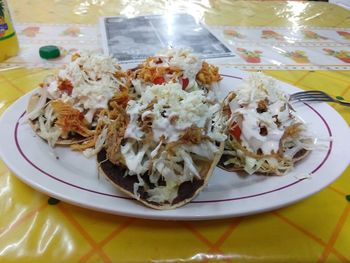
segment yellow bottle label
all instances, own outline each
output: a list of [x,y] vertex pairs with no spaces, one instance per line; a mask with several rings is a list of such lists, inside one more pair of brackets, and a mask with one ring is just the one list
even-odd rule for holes
[[6,2],[4,0],[0,0],[0,41],[13,37],[15,34],[11,19]]

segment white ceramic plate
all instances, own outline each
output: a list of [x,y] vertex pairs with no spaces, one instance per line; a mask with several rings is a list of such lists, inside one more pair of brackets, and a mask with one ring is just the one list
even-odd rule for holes
[[[147,208],[122,194],[114,188],[104,179],[98,177],[94,158],[88,160],[82,155],[67,148],[57,147],[53,152],[44,141],[37,137],[23,118],[27,102],[30,94],[27,94],[11,105],[3,115],[0,121],[0,153],[3,160],[14,173],[22,180],[36,189],[58,199],[80,206],[100,211],[128,216],[145,218],[185,220],[210,219],[239,216],[261,212],[278,208],[290,204],[314,194],[334,181],[344,170],[348,165],[350,158],[350,139],[349,127],[340,115],[331,107],[325,103],[307,104],[299,103],[292,105],[317,137],[326,141],[324,149],[315,150],[305,159],[296,165],[295,169],[290,173],[282,177],[272,176],[241,176],[216,168],[208,186],[203,190],[197,198],[190,203],[180,208],[173,210],[159,211]],[[232,69],[222,70],[224,79],[221,84],[222,98],[239,84],[246,73]],[[287,92],[292,93],[300,90],[295,87],[279,82],[281,89]]]

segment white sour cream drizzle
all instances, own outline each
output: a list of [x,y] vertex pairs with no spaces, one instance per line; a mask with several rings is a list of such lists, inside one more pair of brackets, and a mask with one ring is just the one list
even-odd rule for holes
[[[264,155],[265,154],[277,153],[279,149],[280,140],[284,133],[286,127],[292,123],[294,118],[288,106],[288,96],[276,88],[276,84],[272,78],[266,76],[261,73],[254,73],[235,91],[236,97],[229,103],[230,109],[233,114],[233,119],[240,117],[241,121],[239,125],[242,132],[240,137],[243,146],[256,153],[260,149]],[[267,99],[267,111],[259,114],[257,111],[259,101],[262,101]],[[261,126],[267,129],[267,135],[261,135]],[[280,124],[279,127],[276,123],[276,118]]]

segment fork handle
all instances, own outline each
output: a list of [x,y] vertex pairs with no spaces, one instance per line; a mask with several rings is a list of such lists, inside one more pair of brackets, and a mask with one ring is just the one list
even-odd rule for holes
[[335,102],[340,104],[344,106],[350,107],[350,102],[346,102],[336,99],[335,98]]

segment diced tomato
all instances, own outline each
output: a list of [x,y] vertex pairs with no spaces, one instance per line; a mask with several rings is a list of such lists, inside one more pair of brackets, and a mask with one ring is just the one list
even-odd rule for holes
[[160,85],[164,83],[165,83],[165,81],[164,77],[156,77],[153,81],[154,84],[156,84]]
[[73,88],[72,84],[69,80],[66,80],[62,81],[58,87],[58,89],[62,91],[67,93],[69,95],[73,94],[72,93]]
[[189,83],[189,79],[187,78],[182,78],[182,89],[185,90]]
[[241,130],[239,126],[236,122],[233,122],[229,130],[230,134],[237,139],[239,139],[241,135]]

